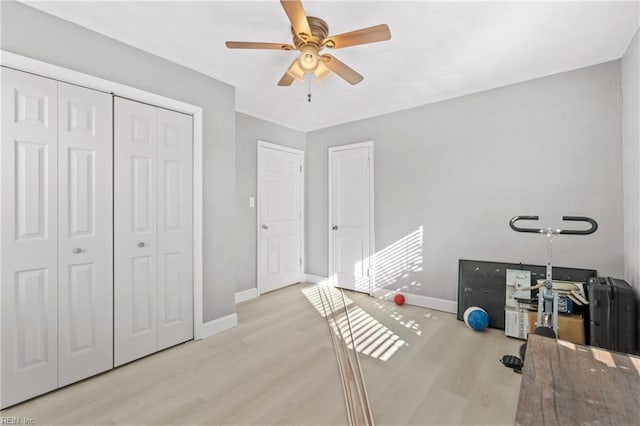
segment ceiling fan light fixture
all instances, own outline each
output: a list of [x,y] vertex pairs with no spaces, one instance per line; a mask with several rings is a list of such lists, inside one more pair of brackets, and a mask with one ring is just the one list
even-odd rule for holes
[[311,73],[315,71],[318,66],[319,60],[318,54],[318,50],[314,45],[309,45],[301,48],[301,54],[299,60],[299,64],[301,69],[306,73]]
[[314,72],[316,78],[316,82],[319,82],[326,78],[331,72],[331,70],[321,61],[319,61],[318,65],[315,71]]
[[304,76],[305,72],[301,67],[299,63],[299,60],[294,60],[294,61],[286,72],[297,80],[304,81]]

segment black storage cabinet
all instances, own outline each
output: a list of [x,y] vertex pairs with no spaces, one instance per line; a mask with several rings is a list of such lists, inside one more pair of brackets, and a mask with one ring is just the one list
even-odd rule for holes
[[[542,265],[534,265],[518,263],[506,263],[486,261],[468,260],[459,259],[458,306],[457,316],[458,320],[463,320],[464,311],[471,306],[477,306],[486,310],[489,315],[489,327],[500,329],[505,329],[505,318],[504,314],[506,294],[506,269],[531,271],[531,284],[535,285],[538,279],[545,279],[546,267]],[[552,279],[559,280],[581,282],[585,283],[585,290],[589,279],[597,277],[597,271],[592,269],[585,269],[561,267],[554,266],[552,272]]]

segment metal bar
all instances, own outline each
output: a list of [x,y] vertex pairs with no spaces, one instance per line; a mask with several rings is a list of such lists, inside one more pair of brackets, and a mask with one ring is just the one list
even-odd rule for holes
[[[353,425],[352,420],[351,406],[348,399],[348,392],[345,381],[342,378],[344,375],[344,369],[341,357],[337,348],[337,345],[335,333],[330,321],[329,314],[326,307],[324,298],[327,297],[324,291],[320,288],[325,289],[322,287],[318,286],[318,291],[327,323],[337,361],[338,365],[339,372],[341,379],[341,383],[343,388],[343,396],[345,400],[345,405],[347,413],[347,417],[349,421],[349,425]],[[327,298],[327,306],[329,299]]]
[[369,425],[373,426],[375,425],[367,391],[365,382],[364,381],[364,376],[359,358],[355,340],[353,336],[353,332],[344,295],[344,291],[342,289],[340,290],[342,297],[343,303],[345,307],[345,312],[352,343],[353,350],[358,370],[358,377],[362,391],[364,400],[366,407],[365,415]]

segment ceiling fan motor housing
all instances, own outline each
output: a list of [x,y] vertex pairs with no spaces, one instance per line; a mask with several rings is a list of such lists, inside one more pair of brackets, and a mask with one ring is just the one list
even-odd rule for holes
[[323,20],[319,18],[308,15],[307,20],[312,34],[308,37],[306,41],[300,38],[296,33],[292,26],[291,31],[293,38],[293,43],[297,49],[301,49],[306,44],[310,44],[315,46],[319,51],[323,46],[323,42],[328,35],[329,28],[327,23]]

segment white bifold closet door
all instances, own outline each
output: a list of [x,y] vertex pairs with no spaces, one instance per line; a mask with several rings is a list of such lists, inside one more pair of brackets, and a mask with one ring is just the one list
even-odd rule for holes
[[58,351],[57,344],[58,328],[57,283],[58,279],[57,242],[58,227],[57,194],[57,82],[2,67],[2,141],[1,145],[2,193],[1,278],[2,340],[1,403],[5,407],[56,388],[58,380]]
[[193,338],[192,220],[192,117],[187,115],[116,97],[114,101],[114,184],[115,188],[114,249],[114,361],[117,366]]
[[1,232],[0,296],[2,313],[1,338],[1,379],[0,406],[5,407],[97,373],[112,367],[112,275],[111,143],[111,95],[65,84],[49,79],[2,67],[2,92],[1,197],[2,201]]
[[58,193],[58,216],[59,220],[58,247],[59,277],[58,290],[59,322],[58,326],[59,380],[58,386],[63,386],[112,368],[113,364],[113,312],[112,207],[112,95],[60,82],[58,86],[59,106],[58,146],[59,168]]

